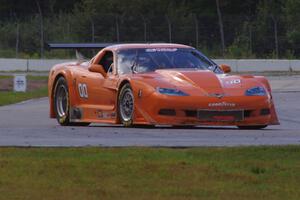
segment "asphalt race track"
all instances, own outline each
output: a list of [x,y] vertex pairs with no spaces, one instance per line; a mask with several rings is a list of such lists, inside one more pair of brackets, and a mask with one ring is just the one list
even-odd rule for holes
[[270,126],[263,130],[240,130],[235,127],[199,127],[186,129],[182,128],[163,127],[149,128],[125,128],[121,126],[117,126],[93,124],[88,127],[65,127],[59,126],[55,120],[48,117],[48,99],[44,98],[7,106],[0,107],[0,146],[109,146],[169,146],[176,147],[199,146],[229,146],[252,145],[273,145],[300,144],[300,92],[275,92],[273,94],[281,125],[277,126]]

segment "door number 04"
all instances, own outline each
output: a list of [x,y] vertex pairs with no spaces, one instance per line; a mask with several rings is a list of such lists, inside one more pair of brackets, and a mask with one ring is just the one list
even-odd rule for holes
[[88,98],[88,93],[87,86],[88,85],[84,84],[79,83],[78,86],[79,96],[82,98]]

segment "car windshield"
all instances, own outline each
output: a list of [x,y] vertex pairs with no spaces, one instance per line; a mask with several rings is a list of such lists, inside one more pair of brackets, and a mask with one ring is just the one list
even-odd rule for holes
[[130,49],[120,50],[117,55],[118,65],[118,74],[137,73],[141,73],[154,71],[160,69],[186,69],[209,70],[213,71],[216,73],[221,73],[221,72],[217,65],[198,51],[192,48],[147,48],[143,49],[140,48],[136,49]]

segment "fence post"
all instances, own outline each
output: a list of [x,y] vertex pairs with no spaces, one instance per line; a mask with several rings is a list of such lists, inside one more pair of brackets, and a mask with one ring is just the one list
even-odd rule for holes
[[35,0],[38,10],[40,18],[40,48],[41,58],[45,57],[44,56],[44,30],[43,17],[41,8],[39,2],[39,0]]
[[19,24],[17,21],[16,34],[16,48],[15,46],[16,49],[15,50],[16,58],[18,58],[19,48]]
[[216,0],[217,11],[219,24],[220,34],[221,38],[222,52],[224,58],[225,55],[225,46],[224,31],[223,25],[222,14],[220,8],[219,0]]
[[27,70],[25,71],[29,72],[29,59],[27,59],[26,62],[26,68]]
[[147,23],[145,18],[142,14],[143,23],[144,33],[144,41],[147,42]]
[[94,22],[91,18],[90,20],[91,21],[91,25],[92,39],[92,43],[96,42],[95,41],[95,29]]
[[116,22],[115,26],[116,24],[116,30],[117,42],[120,42],[120,38],[119,25],[119,18],[117,14],[115,18],[115,24]]
[[172,25],[170,20],[168,16],[166,14],[166,19],[168,24],[169,38],[169,43],[173,42],[172,41]]
[[196,43],[196,47],[198,50],[199,36],[199,29],[198,25],[199,27],[197,15],[195,14],[193,14],[195,25],[195,29]]

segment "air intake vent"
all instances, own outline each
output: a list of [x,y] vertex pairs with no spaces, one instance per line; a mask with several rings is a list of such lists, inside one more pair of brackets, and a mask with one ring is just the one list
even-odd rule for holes
[[176,111],[173,109],[160,109],[159,111],[159,115],[171,116],[175,116],[176,115]]
[[244,113],[244,117],[246,118],[251,116],[252,110],[245,110]]
[[270,109],[266,108],[268,109],[261,109],[260,114],[261,115],[269,115],[270,113]]
[[185,115],[188,117],[197,117],[197,111],[195,110],[185,110]]

